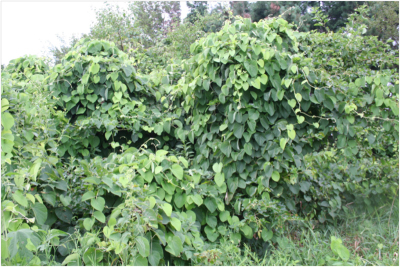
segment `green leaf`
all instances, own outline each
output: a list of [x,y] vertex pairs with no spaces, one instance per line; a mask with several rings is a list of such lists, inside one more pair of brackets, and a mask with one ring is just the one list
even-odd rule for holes
[[66,195],[68,196],[60,195],[60,200],[64,206],[68,206],[72,200],[70,196]]
[[83,225],[86,230],[89,231],[91,230],[95,222],[95,219],[93,218],[85,218],[84,222],[83,220]]
[[215,231],[215,229],[208,226],[208,225],[204,228],[205,234],[206,232],[207,237],[211,242],[215,242],[219,235],[219,233]]
[[83,195],[81,200],[82,202],[90,199],[95,198],[95,196],[94,192],[90,191],[87,192]]
[[232,177],[234,178],[228,178],[227,181],[228,188],[231,193],[234,193],[238,187],[239,182],[237,177]]
[[212,169],[213,167],[214,172],[216,173],[220,173],[222,169],[223,165],[222,163],[214,163]]
[[183,169],[180,165],[176,164],[173,164],[171,168],[171,170],[174,175],[177,179],[182,180],[183,176]]
[[1,111],[2,113],[8,109],[9,107],[9,102],[6,98],[2,98],[4,99],[1,99]]
[[305,118],[306,117],[297,115],[297,120],[299,124],[300,124],[304,122]]
[[90,247],[83,255],[83,260],[87,266],[88,265],[91,266],[98,265],[98,264],[103,258],[103,252],[99,249],[97,249],[93,247]]
[[381,83],[379,76],[377,76],[374,78],[374,82],[377,86],[378,85]]
[[181,231],[181,224],[180,220],[174,217],[172,217],[170,222],[173,227],[178,231]]
[[105,201],[104,198],[100,197],[96,198],[98,199],[91,199],[91,206],[95,209],[99,211],[103,211],[105,205]]
[[209,90],[210,84],[210,80],[206,79],[207,80],[203,80],[203,87],[207,92]]
[[283,150],[284,150],[287,142],[286,138],[281,138],[280,141],[280,146],[282,149]]
[[97,63],[93,63],[91,66],[89,71],[93,74],[97,74],[98,73],[100,69],[100,65]]
[[87,94],[86,99],[92,103],[95,103],[98,98],[99,97],[95,94],[91,94],[93,95],[88,95]]
[[219,128],[220,131],[224,131],[228,126],[227,124],[222,124]]
[[19,204],[27,208],[28,207],[28,203],[27,199],[23,194],[21,190],[16,190],[12,195],[13,199]]
[[259,78],[257,78],[252,82],[252,86],[258,89],[262,88],[261,87]]
[[127,77],[130,77],[134,70],[132,66],[128,65],[124,66],[122,68],[124,72]]
[[290,139],[294,140],[296,136],[296,134],[295,130],[288,130],[288,135]]
[[247,225],[245,225],[239,229],[243,232],[243,233],[246,238],[251,239],[253,236],[253,231],[251,227]]
[[241,234],[239,233],[232,233],[231,236],[231,240],[235,243],[233,244],[238,244],[240,242],[241,238]]
[[288,89],[292,81],[292,79],[286,79],[284,82],[285,85]]
[[154,173],[157,174],[161,172],[163,168],[162,166],[157,166],[155,169]]
[[31,177],[33,181],[36,181],[36,178],[40,167],[42,162],[42,159],[37,159],[33,164],[30,169],[29,172],[32,176],[33,177]]
[[216,173],[215,178],[214,176],[214,180],[217,186],[219,187],[223,185],[225,180],[224,173]]
[[196,194],[194,195],[192,195],[191,198],[196,205],[199,206],[203,204],[203,200],[201,196],[202,195]]
[[280,176],[279,172],[275,171],[273,171],[271,178],[276,182],[278,182],[280,180]]
[[212,214],[216,209],[217,208],[216,201],[215,199],[211,197],[207,197],[206,199],[205,197],[204,204],[208,209]]
[[77,260],[80,259],[80,254],[76,253],[75,253],[73,254],[72,254],[66,257],[62,263],[62,265],[65,265],[69,263]]
[[164,249],[168,252],[177,257],[178,257],[183,250],[182,242],[181,241],[179,237],[175,235],[170,239],[169,239],[167,247]]
[[172,213],[172,206],[170,204],[166,203],[165,202],[162,206],[162,208],[168,217],[170,217]]
[[175,193],[174,196],[174,201],[176,205],[178,208],[182,208],[186,203],[187,197],[185,193],[181,194]]
[[216,216],[207,216],[206,218],[206,222],[211,228],[215,229],[217,225],[217,220]]
[[298,93],[295,94],[295,97],[299,103],[300,102],[302,101],[302,95]]
[[273,235],[273,234],[272,230],[268,230],[264,228],[262,231],[262,234],[261,234],[264,241],[268,241],[268,240],[272,239]]
[[303,70],[307,77],[308,75],[309,77],[309,68],[307,67],[303,67]]
[[46,206],[38,202],[36,202],[32,207],[34,213],[36,218],[36,222],[40,225],[44,224],[47,219],[47,217],[48,215]]
[[293,109],[296,105],[296,100],[292,99],[290,100],[288,100],[288,103]]
[[268,76],[266,74],[262,74],[259,78],[261,83],[265,85],[267,84],[268,80]]
[[103,223],[105,223],[105,216],[102,212],[98,211],[95,211],[93,214],[94,217],[99,221]]
[[244,130],[244,126],[241,124],[236,123],[233,128],[234,135],[239,139],[242,137]]
[[228,219],[229,217],[230,219],[230,215],[229,211],[222,211],[219,215],[220,220],[223,222],[227,221]]
[[246,143],[244,146],[245,153],[250,156],[251,156],[253,152],[253,148],[251,144],[252,143]]
[[14,119],[12,115],[8,112],[1,114],[1,123],[3,126],[5,131],[10,130],[11,128],[14,124]]
[[258,73],[258,70],[257,61],[253,60],[247,60],[244,62],[244,66],[245,68],[251,76],[252,77],[256,77]]
[[336,249],[338,250],[336,250],[339,256],[342,260],[347,261],[350,257],[350,253],[349,251],[345,246],[341,245]]
[[295,74],[297,71],[297,66],[296,65],[292,65],[291,68],[292,72]]
[[133,261],[132,265],[135,266],[148,266],[148,262],[147,257],[143,257],[139,254],[136,254],[134,258],[133,257]]
[[135,241],[139,251],[139,254],[143,257],[148,257],[150,253],[150,246],[148,241],[145,237],[139,236],[138,236]]
[[277,96],[280,101],[283,99],[284,95],[284,90],[280,90],[277,92]]

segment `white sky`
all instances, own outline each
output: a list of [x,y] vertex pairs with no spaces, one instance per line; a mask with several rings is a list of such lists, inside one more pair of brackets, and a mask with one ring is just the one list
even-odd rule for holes
[[[68,40],[73,35],[80,35],[84,33],[89,33],[91,24],[95,21],[95,13],[94,8],[100,8],[104,5],[104,1],[80,2],[3,2],[1,4],[1,64],[7,64],[10,60],[31,54],[32,55],[43,56],[47,48],[51,45],[60,45],[57,35],[62,36]],[[185,1],[180,1],[181,5],[181,13],[184,18],[188,14],[188,9]],[[127,3],[121,2],[107,1],[123,6]]]

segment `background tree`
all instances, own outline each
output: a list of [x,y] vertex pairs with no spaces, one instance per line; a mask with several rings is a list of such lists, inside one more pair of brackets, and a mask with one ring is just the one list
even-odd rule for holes
[[193,1],[193,3],[192,3],[188,1],[186,2],[188,9],[189,7],[190,11],[187,15],[186,20],[191,21],[189,22],[194,23],[199,17],[196,15],[199,14],[200,16],[204,16],[207,12],[208,14],[208,5],[207,1]]
[[234,16],[238,15],[243,17],[250,18],[250,9],[249,2],[245,1],[231,1],[230,4],[231,10],[232,8],[233,14]]
[[68,39],[59,35],[57,37],[61,43],[61,45],[57,46],[53,44],[51,44],[48,48],[47,54],[49,54],[51,59],[51,63],[55,65],[59,64],[61,63],[61,59],[69,52],[80,39],[88,36],[85,34],[80,36],[78,35],[74,35],[70,38]]
[[[356,8],[362,5],[365,2],[363,1],[319,1],[318,0],[319,6],[323,13],[327,15],[329,20],[326,24],[328,28],[335,32],[340,28],[344,27],[350,14],[354,12]],[[308,1],[306,4],[311,5],[311,1]]]
[[175,22],[180,20],[180,3],[175,1],[164,1],[154,2],[145,1],[141,2],[135,2],[129,5],[129,10],[133,16],[135,20],[134,27],[140,31],[140,41],[143,46],[147,48],[157,43],[165,38],[167,33]]
[[386,2],[368,2],[371,12],[371,17],[364,20],[364,21],[368,26],[369,28],[366,34],[371,35],[378,36],[378,38],[384,42],[390,38],[396,42],[391,46],[395,49],[399,49],[399,2],[395,1],[388,1]]
[[133,46],[134,40],[138,35],[137,31],[134,26],[134,17],[129,10],[122,10],[119,6],[106,3],[104,7],[100,9],[96,10],[96,19],[95,23],[91,26],[90,36],[95,39],[103,39],[114,42],[122,51],[126,51],[128,49]]
[[302,1],[284,1],[286,2],[278,1],[258,1],[251,4],[250,7],[250,12],[252,20],[256,22],[262,19],[273,17],[280,16],[289,22],[298,25],[300,31],[308,31],[313,28],[312,17],[307,11],[309,6],[308,2]]

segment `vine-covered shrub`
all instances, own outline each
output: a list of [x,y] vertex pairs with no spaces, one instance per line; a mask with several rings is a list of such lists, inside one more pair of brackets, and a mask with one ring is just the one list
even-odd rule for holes
[[[112,43],[105,41],[93,41],[82,39],[62,60],[62,64],[56,65],[49,76],[55,80],[51,86],[59,106],[65,108],[71,118],[72,126],[86,138],[84,142],[72,140],[66,136],[62,140],[64,144],[59,149],[62,155],[67,151],[72,157],[79,153],[86,157],[101,150],[104,155],[123,145],[140,144],[149,138],[157,137],[163,145],[168,140],[170,145],[175,145],[176,141],[173,132],[174,127],[182,129],[182,124],[179,120],[181,114],[174,114],[171,109],[173,103],[169,102],[168,93],[155,83],[149,83],[146,77],[137,75],[135,69],[132,65],[132,60]],[[168,134],[161,137],[162,132]]]
[[[255,216],[243,212],[247,206],[241,203],[255,203],[271,198],[281,199],[288,209],[295,211],[295,202],[289,187],[300,187],[306,193],[310,183],[302,180],[305,170],[303,157],[312,151],[317,150],[328,141],[327,135],[320,135],[319,139],[312,138],[311,134],[318,134],[321,128],[327,130],[328,120],[321,120],[321,112],[316,103],[311,102],[320,91],[314,91],[311,86],[315,79],[314,69],[308,67],[311,60],[306,58],[299,52],[297,38],[301,34],[290,30],[292,26],[282,19],[273,19],[252,24],[249,20],[237,20],[231,24],[226,24],[219,33],[211,34],[191,46],[194,55],[187,65],[187,74],[182,90],[186,95],[185,108],[192,115],[188,118],[193,127],[187,137],[195,144],[197,155],[194,159],[194,166],[207,170],[215,164],[220,164],[222,172],[215,175],[214,181],[219,191],[226,192],[225,202],[232,205],[236,214],[250,218]],[[258,217],[263,225],[267,225],[267,214]],[[250,228],[250,233],[260,230],[256,228]]]
[[[391,192],[399,185],[396,176],[372,179],[378,173],[373,170],[374,163],[366,168],[365,153],[370,156],[372,150],[377,151],[381,145],[372,145],[375,140],[369,140],[370,146],[366,146],[366,138],[373,135],[382,137],[382,143],[389,144],[386,138],[398,134],[398,76],[393,70],[367,71],[367,64],[361,64],[361,70],[339,62],[350,60],[355,57],[365,58],[365,54],[357,51],[363,49],[362,37],[350,38],[343,34],[330,35],[342,42],[322,41],[319,33],[303,34],[293,32],[287,22],[281,19],[272,19],[251,24],[249,20],[239,20],[225,26],[221,32],[209,35],[192,45],[193,56],[186,66],[187,75],[181,86],[185,101],[185,108],[190,115],[189,120],[192,125],[188,137],[195,144],[196,154],[193,165],[208,171],[214,163],[222,164],[222,175],[216,174],[214,178],[217,188],[227,191],[226,202],[239,207],[243,201],[254,201],[266,191],[286,205],[290,211],[314,217],[321,210],[328,210],[332,218],[341,207],[341,198],[348,196],[347,202],[360,192],[364,197],[373,191],[369,188],[385,182],[379,193],[385,188]],[[344,153],[347,162],[339,161],[351,171],[338,172],[326,181],[325,167],[304,162],[313,151],[328,150],[332,146]],[[338,47],[333,51],[327,48],[337,43],[346,44],[351,47],[348,58],[337,60],[331,58],[335,68],[323,69],[321,64],[327,62],[319,59],[331,51],[335,57]],[[389,167],[387,173],[395,172],[398,156],[391,153],[376,160]],[[384,63],[379,66],[393,66],[394,60],[385,56],[380,58]],[[369,55],[378,57],[382,51],[373,48],[371,43]],[[324,195],[320,191],[329,184],[335,188]],[[397,151],[399,146],[395,142],[388,151]],[[322,223],[327,214],[323,211],[318,217]],[[394,126],[387,136],[382,130],[381,126],[388,131]],[[383,122],[374,122],[375,117],[383,118]],[[368,190],[355,190],[361,186]],[[242,210],[238,207],[236,212],[241,214]],[[361,34],[354,30],[353,35]],[[385,109],[379,108],[384,103]],[[373,39],[374,44],[380,43]]]

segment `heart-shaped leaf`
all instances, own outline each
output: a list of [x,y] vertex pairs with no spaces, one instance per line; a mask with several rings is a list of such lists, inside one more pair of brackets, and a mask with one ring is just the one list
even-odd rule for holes
[[287,142],[287,139],[285,138],[281,138],[280,141],[280,146],[282,149],[283,150],[284,150]]
[[223,185],[225,180],[224,173],[216,173],[216,176],[215,174],[214,180],[218,187],[222,186]]
[[94,103],[98,98],[99,97],[95,94],[90,94],[92,95],[88,95],[87,94],[86,99],[92,103]]
[[96,198],[98,199],[91,199],[91,204],[93,208],[99,211],[103,211],[105,205],[105,201],[104,198],[100,197]]
[[268,76],[266,74],[262,74],[259,78],[261,83],[265,85],[266,83],[267,85],[268,80]]
[[122,92],[116,92],[115,91],[114,96],[116,99],[121,100],[122,96]]
[[93,214],[94,217],[99,221],[103,223],[105,223],[105,216],[102,212],[98,211],[95,211]]
[[222,169],[223,165],[222,163],[214,163],[212,169],[213,167],[214,172],[216,173],[220,173]]
[[278,182],[280,179],[280,175],[277,171],[273,171],[271,178],[276,182]]
[[297,115],[297,120],[299,124],[300,124],[304,122],[305,118],[306,117]]
[[93,74],[97,74],[98,73],[100,69],[100,65],[97,63],[93,63],[91,66],[89,71]]
[[288,103],[293,109],[296,105],[296,100],[292,99],[290,100],[288,100]]
[[176,164],[173,164],[171,168],[171,170],[174,175],[177,179],[182,180],[183,176],[183,169],[180,165]]
[[64,206],[68,206],[72,200],[70,196],[68,196],[60,195],[60,200]]
[[95,198],[95,195],[93,191],[88,191],[90,192],[86,192],[82,197],[81,201],[85,201],[90,199]]
[[86,218],[83,223],[84,228],[88,231],[90,231],[92,228],[95,222],[95,219],[93,218]]

